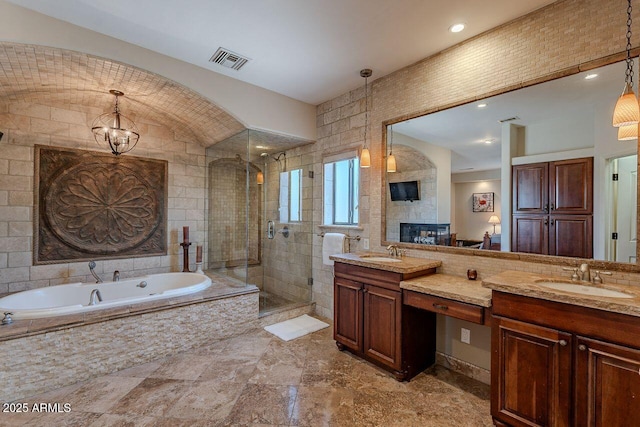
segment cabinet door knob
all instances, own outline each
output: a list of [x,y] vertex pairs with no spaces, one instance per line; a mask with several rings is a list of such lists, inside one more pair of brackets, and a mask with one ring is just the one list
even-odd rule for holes
[[567,341],[565,340],[561,340],[560,339],[559,344],[564,347],[565,346],[567,345]]
[[446,310],[448,310],[448,306],[435,303],[433,303],[433,307],[437,309]]
[[587,346],[583,344],[580,344],[578,347],[579,350],[581,351],[585,351],[587,348]]

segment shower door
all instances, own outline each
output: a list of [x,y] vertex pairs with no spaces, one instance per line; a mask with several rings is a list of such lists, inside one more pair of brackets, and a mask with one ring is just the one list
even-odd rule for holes
[[262,210],[261,221],[262,231],[260,240],[262,257],[261,268],[262,277],[252,277],[250,282],[259,286],[261,290],[261,312],[266,312],[311,301],[311,289],[312,237],[313,185],[311,156],[304,156],[305,147],[289,148],[301,142],[264,132],[250,131],[250,161],[261,170],[261,188]]

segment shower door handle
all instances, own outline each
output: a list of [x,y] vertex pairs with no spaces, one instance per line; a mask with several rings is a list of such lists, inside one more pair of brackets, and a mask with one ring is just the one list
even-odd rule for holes
[[270,220],[267,223],[267,235],[268,239],[273,239],[275,236],[275,225],[274,221]]

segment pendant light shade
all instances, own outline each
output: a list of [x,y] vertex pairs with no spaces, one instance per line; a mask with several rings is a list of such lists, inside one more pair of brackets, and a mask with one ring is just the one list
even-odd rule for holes
[[369,168],[371,165],[370,153],[368,148],[364,147],[361,151],[360,158],[360,167],[363,168]]
[[387,172],[391,173],[397,171],[396,164],[396,160],[394,155],[392,154],[390,154],[387,159]]
[[640,117],[640,109],[638,104],[638,100],[629,83],[625,84],[625,90],[618,100],[615,107],[613,117],[613,126],[620,128],[620,127],[634,125],[638,124]]
[[360,72],[361,77],[365,78],[365,120],[364,139],[364,143],[363,147],[361,151],[360,160],[360,168],[369,168],[371,165],[371,161],[369,149],[367,147],[368,121],[368,79],[372,74],[372,69],[362,69]]
[[633,140],[638,138],[638,125],[636,124],[630,125],[622,126],[618,128],[618,140],[621,141],[629,140]]
[[633,125],[637,125],[640,120],[640,111],[637,98],[633,91],[633,61],[631,57],[632,15],[632,5],[631,0],[628,0],[627,15],[627,28],[626,37],[627,41],[626,48],[626,60],[625,85],[624,90],[617,102],[614,110],[612,123],[614,127],[620,127]]
[[397,171],[396,159],[392,152],[393,148],[393,131],[392,126],[393,125],[389,126],[390,144],[390,149],[389,154],[387,158],[387,172],[389,173],[393,173]]
[[257,174],[257,184],[260,185],[264,184],[264,177],[263,172],[259,171]]

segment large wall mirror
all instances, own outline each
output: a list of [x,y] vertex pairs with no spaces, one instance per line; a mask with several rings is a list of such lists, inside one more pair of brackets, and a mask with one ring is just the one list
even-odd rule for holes
[[[613,109],[624,84],[625,62],[615,63],[533,85],[406,120],[390,120],[384,123],[386,134],[383,139],[387,157],[392,151],[398,170],[385,173],[383,244],[398,242],[413,247],[437,245],[515,252],[514,233],[524,233],[514,218],[512,207],[513,190],[512,167],[520,165],[543,164],[556,165],[566,160],[592,158],[593,187],[592,192],[593,207],[588,221],[579,226],[589,228],[589,259],[636,264],[637,170],[637,139],[619,141],[617,131],[611,124]],[[575,175],[574,170],[568,169],[565,179],[571,181]],[[542,253],[528,248],[520,252]],[[577,216],[562,219],[572,222]],[[571,189],[569,195],[582,191]],[[530,239],[544,239],[534,235]],[[546,254],[555,255],[551,249]]]

